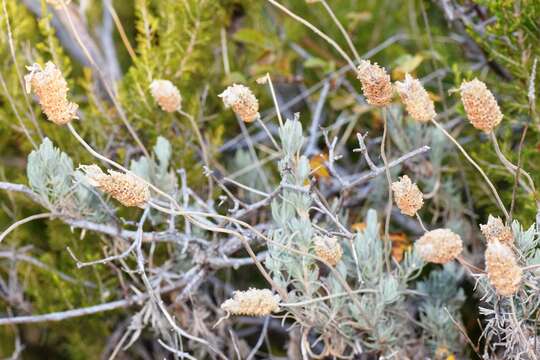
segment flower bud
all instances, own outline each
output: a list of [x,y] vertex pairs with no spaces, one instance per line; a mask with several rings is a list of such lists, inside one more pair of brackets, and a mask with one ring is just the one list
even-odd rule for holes
[[427,122],[434,118],[436,114],[433,101],[418,79],[414,79],[407,73],[403,82],[396,82],[395,86],[400,97],[405,106],[407,111],[414,120],[421,122]]
[[396,203],[401,212],[406,215],[413,216],[420,210],[423,205],[423,195],[416,184],[412,182],[408,176],[404,175],[399,181],[392,183],[392,188],[395,198]]
[[368,103],[372,105],[381,107],[387,105],[391,102],[393,95],[393,88],[391,83],[390,76],[386,73],[385,69],[379,66],[375,63],[371,65],[371,62],[363,59],[357,69],[357,78],[361,81],[363,93]]
[[460,86],[462,103],[463,103],[465,111],[471,123],[474,127],[487,133],[491,132],[501,121],[503,116],[495,98],[491,92],[487,88],[485,84],[477,79],[475,79],[469,82],[463,82]]
[[143,181],[134,175],[121,173],[113,170],[108,170],[109,174],[105,174],[97,165],[81,165],[80,168],[85,174],[89,184],[107,193],[117,200],[123,205],[129,207],[135,206],[140,207],[144,207],[146,203],[150,200],[150,193],[149,186]]
[[178,89],[171,81],[167,80],[153,80],[150,86],[151,93],[156,102],[157,102],[163,111],[168,112],[173,112],[179,110],[181,107],[182,98]]
[[461,237],[448,229],[435,229],[437,230],[430,231],[426,233],[419,239],[415,242],[415,248],[420,257],[425,261],[434,263],[443,264],[447,263],[453,260],[461,253],[463,247]]
[[243,85],[234,84],[229,87],[218,96],[222,98],[224,104],[227,108],[231,107],[237,116],[246,123],[253,122],[259,114],[258,112],[259,108],[258,100],[254,95],[249,88]]
[[315,254],[322,259],[331,266],[335,266],[341,259],[343,252],[337,238],[334,237],[322,236],[314,238]]
[[498,241],[488,242],[487,248],[485,253],[486,269],[490,283],[495,289],[498,294],[502,296],[511,296],[518,290],[522,275],[522,270],[518,265],[512,249],[508,246]]
[[231,314],[236,315],[259,316],[263,316],[270,315],[271,313],[279,311],[280,296],[272,294],[271,290],[267,289],[254,289],[252,288],[246,291],[235,291],[232,299],[228,299],[221,305],[221,309]]
[[481,230],[488,243],[498,241],[511,247],[514,241],[512,230],[509,226],[505,226],[502,220],[498,217],[496,218],[489,214],[487,224],[479,226]]
[[50,121],[58,125],[64,125],[68,123],[73,119],[78,119],[76,113],[78,105],[67,100],[67,94],[68,90],[67,83],[62,74],[53,62],[47,62],[43,70],[37,63],[27,67],[29,72],[24,78],[27,92],[34,91],[37,97],[42,110]]

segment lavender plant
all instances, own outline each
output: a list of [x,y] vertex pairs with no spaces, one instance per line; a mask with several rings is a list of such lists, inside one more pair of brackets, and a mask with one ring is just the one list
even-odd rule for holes
[[[538,224],[526,230],[512,218],[515,203],[506,204],[499,188],[454,130],[455,125],[469,126],[453,106],[439,113],[424,81],[406,72],[403,81],[392,81],[390,67],[370,60],[376,53],[362,56],[327,1],[307,1],[313,6],[321,5],[347,44],[346,51],[331,36],[280,2],[268,0],[269,5],[311,30],[342,57],[345,65],[323,81],[312,112],[293,113],[284,89],[275,86],[269,72],[252,82],[247,75],[231,74],[225,28],[219,33],[225,85],[207,82],[199,95],[183,89],[198,89],[195,69],[200,69],[199,60],[210,56],[196,51],[199,41],[218,38],[211,31],[211,16],[223,5],[202,1],[137,3],[137,53],[131,47],[121,23],[115,23],[133,63],[119,92],[94,55],[99,54],[83,36],[69,0],[48,1],[70,30],[80,51],[98,76],[94,85],[82,81],[83,96],[53,48],[57,46],[46,17],[40,25],[47,36],[51,62],[29,52],[26,77],[17,67],[15,101],[1,78],[14,112],[23,107],[33,121],[41,111],[44,115],[33,130],[21,120],[20,127],[31,144],[26,167],[26,183],[0,182],[0,189],[23,196],[46,211],[14,221],[0,235],[0,297],[5,304],[0,323],[14,339],[12,359],[23,354],[24,324],[56,322],[125,309],[107,321],[113,328],[101,354],[102,358],[141,356],[147,358],[271,358],[283,355],[286,341],[288,358],[443,359],[473,357],[537,360],[539,351],[537,321],[540,300],[537,289],[540,264]],[[520,164],[509,161],[502,152],[494,130],[506,121],[495,96],[479,79],[463,82],[459,89],[466,119],[490,141],[501,165],[516,181],[513,190],[535,195],[534,179]],[[11,238],[33,220],[61,223],[77,234],[58,249],[69,261],[70,269],[55,269]],[[38,291],[24,282],[20,262],[53,275],[58,282],[89,294],[88,300],[70,304],[69,294],[61,293],[66,308],[53,308],[38,314],[29,304],[39,302]],[[456,149],[482,182],[484,191],[502,217],[489,216],[486,224],[476,226],[476,215],[464,208],[462,194],[474,199],[456,175],[449,149]],[[358,108],[343,111],[330,124],[324,111],[328,96],[344,87],[355,103],[380,122],[381,137],[357,132]],[[220,146],[211,137],[226,130],[206,130],[213,119],[234,115],[241,134]],[[479,301],[481,336],[473,341],[466,329],[463,310],[467,296]],[[122,122],[125,137],[87,129],[96,112],[111,123]],[[3,22],[8,25],[7,40],[13,60],[17,60],[8,16],[16,6],[3,0]],[[157,129],[162,123],[172,126],[175,136],[145,136],[149,118]],[[416,240],[407,246],[396,242],[397,230],[405,230]],[[177,161],[178,152],[191,153],[201,165],[192,169],[190,160]],[[59,133],[60,142],[41,136],[41,123],[47,121],[45,130]],[[174,43],[175,30],[187,28],[188,42]],[[111,2],[103,2],[112,22],[118,19]],[[163,56],[163,64],[157,69],[151,56]],[[181,26],[173,16],[176,9],[185,17]],[[71,155],[73,142],[85,153]],[[474,242],[482,233],[486,244]],[[236,271],[243,266],[256,271]],[[230,146],[235,155],[224,154]],[[464,291],[466,282],[474,291]],[[155,143],[151,153],[145,147]]]

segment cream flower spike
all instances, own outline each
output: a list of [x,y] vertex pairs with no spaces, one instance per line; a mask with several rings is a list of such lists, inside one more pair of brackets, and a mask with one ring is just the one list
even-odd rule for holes
[[29,94],[33,90],[37,97],[42,110],[50,121],[58,125],[64,125],[77,118],[77,113],[78,105],[67,100],[68,87],[65,79],[54,63],[48,61],[43,69],[37,63],[27,67],[29,73],[24,77],[26,90]]
[[469,82],[463,82],[460,87],[462,103],[463,103],[465,111],[469,120],[474,127],[487,133],[491,132],[502,120],[503,116],[496,100],[492,93],[487,88],[485,84],[477,79],[475,79]]
[[109,170],[107,175],[96,165],[81,165],[80,168],[85,174],[89,184],[109,194],[123,205],[129,207],[137,206],[143,208],[150,199],[150,193],[149,186],[143,181],[134,175],[122,173],[113,170]]
[[419,80],[413,78],[407,73],[403,82],[396,82],[395,85],[397,91],[407,111],[414,120],[425,123],[435,118],[436,114],[433,101]]
[[392,100],[394,91],[391,82],[390,77],[384,69],[378,65],[367,60],[362,60],[357,68],[357,78],[361,81],[363,94],[369,104],[380,107],[388,105]]
[[243,121],[247,123],[254,121],[259,114],[259,105],[257,99],[249,88],[243,85],[235,84],[230,86],[218,96],[222,98],[225,107],[232,108],[236,115]]
[[401,212],[406,215],[413,216],[420,210],[423,205],[423,195],[416,184],[412,182],[408,176],[404,175],[399,181],[392,183],[392,190],[394,194],[396,203]]
[[441,264],[447,263],[453,260],[461,253],[463,246],[460,236],[447,229],[437,229],[425,233],[421,238],[417,240],[414,246],[419,255],[424,261]]
[[221,309],[230,314],[236,315],[259,316],[265,316],[273,313],[279,311],[279,305],[280,299],[279,295],[273,295],[271,290],[267,289],[257,289],[251,288],[246,291],[235,291],[232,298],[227,300],[221,305]]
[[152,95],[155,100],[159,105],[163,111],[168,112],[174,112],[180,110],[181,106],[182,98],[178,89],[171,81],[167,80],[153,80],[150,86],[150,90]]

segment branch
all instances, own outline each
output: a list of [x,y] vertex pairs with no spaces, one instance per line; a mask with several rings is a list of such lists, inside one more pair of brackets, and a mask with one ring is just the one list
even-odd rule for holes
[[[355,179],[347,185],[343,187],[343,190],[348,190],[364,182],[372,179],[384,173],[385,171],[385,167],[376,167],[375,169],[365,172],[349,176],[350,179]],[[424,153],[430,150],[429,146],[425,145],[417,149],[405,154],[397,159],[393,160],[388,164],[388,168],[392,168],[416,156]]]
[[[127,299],[110,302],[83,308],[40,315],[34,315],[11,317],[0,318],[0,325],[21,324],[31,323],[52,322],[62,321],[67,319],[90,315],[122,308],[125,308],[141,302],[149,298],[149,294],[141,294],[130,297]],[[182,287],[184,282],[180,284],[174,284],[163,288],[159,293],[167,293]]]

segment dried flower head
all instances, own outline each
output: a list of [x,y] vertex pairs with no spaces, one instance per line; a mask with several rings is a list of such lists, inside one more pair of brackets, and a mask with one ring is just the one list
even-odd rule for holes
[[279,311],[279,305],[280,299],[279,295],[273,295],[270,289],[257,289],[251,288],[246,291],[235,291],[232,298],[227,300],[221,305],[221,309],[231,314],[236,315],[259,316],[264,316],[269,315],[274,312]]
[[487,88],[485,84],[477,79],[475,79],[469,82],[463,82],[460,87],[461,93],[461,97],[465,111],[471,123],[474,127],[487,133],[491,132],[501,121],[503,116],[495,98],[491,92]]
[[149,186],[135,175],[121,173],[113,170],[108,170],[109,174],[105,174],[97,165],[81,165],[80,168],[85,174],[90,185],[94,186],[107,193],[124,205],[129,207],[134,206],[143,207],[150,199],[150,193]]
[[53,62],[47,62],[43,70],[37,63],[27,67],[29,72],[24,78],[26,86],[26,90],[29,94],[32,89],[37,96],[42,110],[50,121],[58,125],[65,125],[73,119],[78,119],[76,113],[78,105],[67,100],[67,96],[68,90],[67,83],[62,74]]
[[162,109],[163,111],[170,112],[178,111],[181,107],[182,98],[178,89],[171,81],[167,80],[153,80],[150,86],[150,90],[153,97]]
[[436,114],[433,101],[419,80],[413,78],[407,73],[403,82],[396,82],[395,85],[398,93],[408,112],[413,119],[422,122],[427,122],[434,118]]
[[375,106],[386,106],[391,102],[393,95],[393,88],[391,83],[390,76],[386,73],[385,69],[377,65],[376,63],[373,64],[369,61],[363,59],[357,69],[357,78],[361,81],[363,93],[366,98],[368,103]]
[[443,264],[450,262],[454,259],[461,253],[463,247],[461,237],[448,229],[435,229],[437,230],[430,231],[426,233],[419,239],[415,242],[415,248],[421,258],[428,262]]
[[321,258],[331,266],[335,266],[341,259],[343,252],[341,247],[337,238],[333,237],[323,236],[319,236],[314,239],[315,253],[317,256]]
[[510,296],[518,290],[522,275],[522,270],[518,265],[514,254],[510,247],[507,245],[498,241],[494,241],[488,243],[485,255],[486,265],[486,269],[490,283],[496,290],[499,295],[506,296]]
[[229,87],[218,96],[222,98],[224,104],[227,108],[231,107],[236,114],[245,122],[253,122],[259,114],[258,112],[259,108],[258,100],[254,95],[249,88],[243,85],[234,84]]
[[482,232],[488,243],[491,242],[498,241],[509,246],[513,244],[514,240],[512,231],[509,226],[505,226],[503,222],[500,218],[489,215],[487,224],[483,225],[480,225],[481,232]]
[[399,181],[392,183],[392,188],[395,198],[396,203],[398,207],[402,213],[410,216],[414,216],[417,212],[423,205],[423,195],[416,184],[412,182],[408,176],[404,175]]

